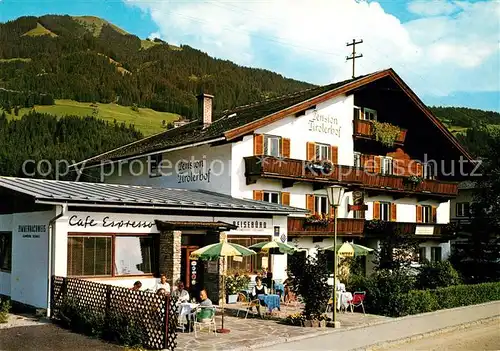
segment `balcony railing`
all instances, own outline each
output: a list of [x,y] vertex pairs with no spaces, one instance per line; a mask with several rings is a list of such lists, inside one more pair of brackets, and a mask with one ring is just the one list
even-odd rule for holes
[[250,184],[260,177],[297,181],[302,181],[331,184],[340,184],[348,186],[356,185],[366,189],[381,190],[392,192],[397,192],[434,195],[443,196],[456,196],[458,192],[458,187],[456,182],[448,182],[436,180],[425,180],[418,184],[409,183],[406,176],[385,175],[369,172],[364,169],[341,165],[337,165],[319,164],[307,161],[294,159],[283,159],[270,156],[253,156],[245,158],[245,175],[247,179],[247,183]]
[[402,222],[367,221],[365,222],[365,236],[381,237],[385,236],[390,232],[398,231],[402,233],[415,235],[416,238],[431,238],[448,239],[456,234],[456,225],[452,224],[428,223]]
[[[288,219],[288,236],[322,236],[329,237],[334,235],[334,225],[333,221],[325,225],[319,225],[306,223],[306,218],[290,217]],[[344,236],[348,235],[351,236],[362,236],[363,234],[365,220],[363,219],[337,218],[337,234]]]
[[[372,121],[366,120],[354,120],[354,136],[359,137],[373,139],[375,138],[375,133]],[[399,134],[395,141],[396,144],[404,144],[406,136],[407,130],[405,129],[401,129]]]

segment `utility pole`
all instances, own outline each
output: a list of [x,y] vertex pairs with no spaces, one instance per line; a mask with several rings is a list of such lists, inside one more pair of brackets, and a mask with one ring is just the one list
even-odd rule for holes
[[356,58],[360,58],[364,56],[362,54],[356,55],[356,51],[355,49],[357,44],[359,44],[363,43],[363,40],[356,41],[356,39],[353,39],[352,42],[348,42],[346,45],[347,47],[352,46],[352,53],[351,55],[346,57],[346,60],[352,60],[352,77],[354,80],[355,76],[355,62]]

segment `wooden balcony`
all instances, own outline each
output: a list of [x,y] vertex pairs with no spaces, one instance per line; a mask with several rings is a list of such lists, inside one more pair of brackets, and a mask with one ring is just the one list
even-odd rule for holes
[[[325,225],[315,225],[306,223],[306,218],[292,217],[288,217],[288,236],[294,237],[295,236],[317,236],[330,237],[334,235],[334,225],[333,221]],[[337,221],[338,229],[337,234],[343,236],[362,236],[363,234],[365,219],[357,219],[339,218]]]
[[[357,137],[367,139],[375,139],[374,133],[375,133],[372,121],[366,120],[354,120],[354,137]],[[398,137],[395,141],[395,143],[400,145],[404,144],[406,136],[407,130],[402,128]]]
[[293,182],[301,181],[310,182],[327,185],[334,184],[340,184],[349,187],[359,187],[370,190],[374,190],[386,192],[395,192],[407,194],[425,194],[429,196],[448,197],[455,197],[458,192],[458,183],[435,180],[425,180],[419,184],[415,185],[408,182],[406,176],[384,175],[367,171],[363,169],[349,166],[339,165],[331,165],[331,169],[318,167],[308,161],[293,159],[281,159],[269,156],[253,156],[245,158],[245,174],[248,185],[256,182],[258,178],[266,178],[279,179],[283,180],[285,188],[294,184]]
[[402,233],[414,235],[417,238],[429,240],[429,239],[444,240],[448,240],[456,234],[456,225],[452,224],[425,223],[405,222],[394,222],[372,221],[366,221],[364,233],[368,237],[382,237],[386,236],[388,232],[393,232],[397,230]]

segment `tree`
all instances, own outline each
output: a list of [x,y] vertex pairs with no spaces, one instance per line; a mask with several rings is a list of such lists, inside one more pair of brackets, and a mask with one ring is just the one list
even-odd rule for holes
[[489,141],[486,153],[487,159],[484,164],[483,175],[476,181],[478,187],[472,208],[473,217],[470,225],[461,228],[466,240],[463,244],[457,243],[454,248],[450,260],[455,267],[462,275],[465,282],[475,283],[500,280],[500,133],[494,133]]

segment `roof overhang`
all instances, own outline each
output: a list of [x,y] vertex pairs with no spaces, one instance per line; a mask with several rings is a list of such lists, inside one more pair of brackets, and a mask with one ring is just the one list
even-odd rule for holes
[[196,221],[192,222],[182,221],[166,221],[154,220],[159,231],[185,230],[198,229],[196,230],[204,229],[209,230],[224,231],[233,230],[238,228],[238,226],[228,223],[220,221],[214,222],[204,222]]

